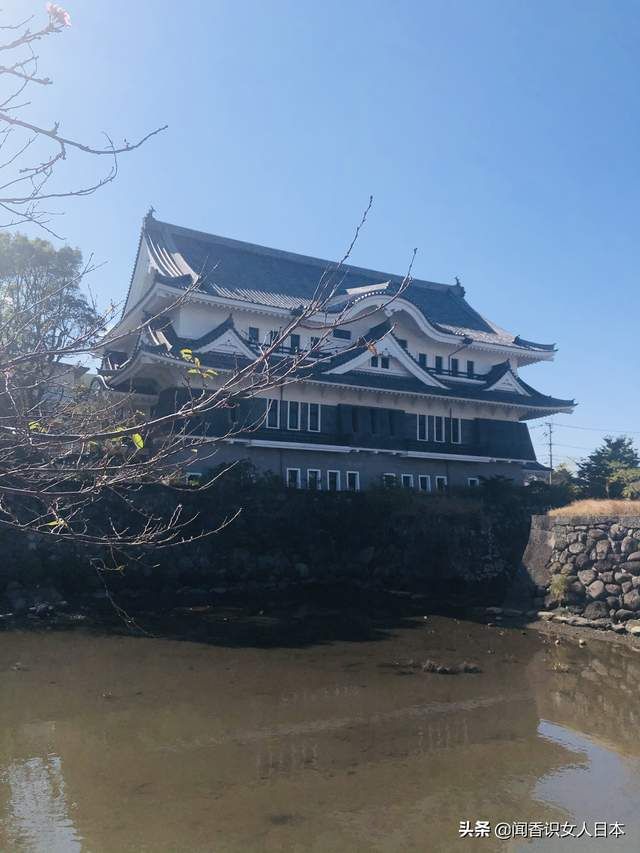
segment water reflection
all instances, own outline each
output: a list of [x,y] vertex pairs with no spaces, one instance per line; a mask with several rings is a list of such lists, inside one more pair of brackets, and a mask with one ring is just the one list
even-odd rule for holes
[[[576,752],[582,759],[541,778],[536,787],[535,795],[538,800],[559,804],[579,827],[586,823],[588,833],[594,834],[593,825],[595,821],[606,822],[609,827],[615,823],[623,824],[627,835],[606,840],[584,834],[580,839],[580,850],[599,851],[606,845],[615,843],[615,849],[638,853],[638,823],[636,815],[640,801],[640,760],[622,755],[571,729],[543,720],[538,728],[541,736]],[[525,849],[552,851],[566,849],[567,841],[560,840],[534,842]]]
[[33,757],[23,761],[13,761],[3,773],[3,782],[9,788],[8,801],[6,808],[7,841],[12,849],[22,849],[42,853],[72,853],[83,849],[69,814],[69,804],[67,800],[60,756],[52,754],[41,757]]
[[[2,781],[0,788],[0,849],[23,851],[172,851],[223,851],[339,851],[445,851],[468,848],[470,840],[457,838],[460,820],[549,821],[573,818],[627,822],[629,836],[616,842],[617,849],[639,849],[640,828],[634,814],[640,802],[637,729],[639,709],[635,693],[640,657],[635,651],[591,644],[587,650],[564,644],[557,648],[533,632],[503,631],[453,620],[436,620],[378,642],[336,644],[304,649],[231,649],[176,642],[81,635],[4,634],[0,664],[5,684],[0,701]],[[448,663],[469,659],[481,664],[482,674],[449,676],[426,673],[404,662],[428,658]],[[473,846],[483,850],[519,849],[507,842],[479,838]]]

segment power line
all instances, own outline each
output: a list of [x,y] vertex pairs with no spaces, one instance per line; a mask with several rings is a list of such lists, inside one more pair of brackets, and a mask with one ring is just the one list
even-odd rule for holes
[[[575,429],[583,431],[593,431],[603,433],[634,434],[640,436],[640,430],[630,430],[610,428],[596,428],[558,422],[554,422],[554,427],[561,428]],[[546,423],[530,427],[530,430],[541,429],[545,428]]]

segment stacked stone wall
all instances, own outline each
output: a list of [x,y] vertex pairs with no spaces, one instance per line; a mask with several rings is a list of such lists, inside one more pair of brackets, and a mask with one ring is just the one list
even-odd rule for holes
[[541,569],[537,564],[530,574],[544,600],[537,602],[552,610],[558,609],[597,623],[602,627],[620,625],[640,618],[640,516],[609,518],[596,517],[570,518],[545,516],[533,518],[532,536],[535,541],[545,540],[544,554],[547,562]]

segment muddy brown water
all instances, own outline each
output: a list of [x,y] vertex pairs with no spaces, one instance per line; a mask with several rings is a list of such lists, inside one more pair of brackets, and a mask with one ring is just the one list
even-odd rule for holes
[[[169,640],[68,633],[7,632],[0,635],[0,851],[67,853],[297,851],[307,853],[486,850],[640,850],[640,651],[592,640],[585,649],[565,638],[558,644],[532,630],[502,629],[436,616],[388,631],[374,642],[328,642],[296,648],[235,648]],[[463,820],[514,823],[569,823],[594,834],[594,821],[624,824],[625,835],[617,838],[460,838],[459,825]],[[428,659],[446,665],[465,661],[477,663],[482,672],[448,675],[424,672],[415,665]]]

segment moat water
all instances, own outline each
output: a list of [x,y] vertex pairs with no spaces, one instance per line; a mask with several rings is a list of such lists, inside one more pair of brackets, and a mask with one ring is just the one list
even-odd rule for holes
[[[585,648],[564,637],[559,643],[532,630],[505,629],[431,616],[384,632],[365,642],[326,642],[298,647],[252,648],[74,632],[6,632],[0,635],[0,850],[36,853],[245,853],[249,851],[332,853],[480,850],[640,850],[640,651],[591,639]],[[443,665],[475,662],[482,672],[447,675],[423,671],[419,664],[427,660]],[[524,825],[531,838],[496,839],[495,824]],[[460,821],[481,832],[475,821],[489,821],[491,837],[460,837]],[[554,831],[557,823],[578,838],[538,835]]]

